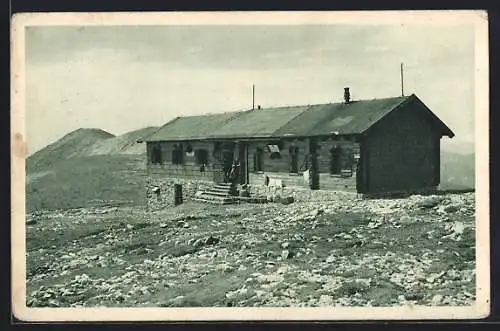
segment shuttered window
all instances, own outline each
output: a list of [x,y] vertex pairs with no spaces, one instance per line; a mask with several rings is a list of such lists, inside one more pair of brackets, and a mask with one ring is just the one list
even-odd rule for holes
[[263,171],[263,151],[261,148],[257,148],[256,151],[256,153],[254,155],[254,171],[257,172]]
[[183,164],[183,152],[182,145],[178,144],[180,145],[175,144],[172,153],[172,164]]
[[197,149],[196,151],[195,149],[195,154],[196,164],[199,165],[204,165],[208,164],[208,151],[205,149]]
[[161,146],[159,145],[155,145],[152,147],[151,156],[151,163],[154,164],[161,164],[162,162],[162,157]]
[[298,160],[299,148],[295,146],[293,146],[289,148],[290,160],[291,164],[290,165],[290,173],[298,173],[299,171]]

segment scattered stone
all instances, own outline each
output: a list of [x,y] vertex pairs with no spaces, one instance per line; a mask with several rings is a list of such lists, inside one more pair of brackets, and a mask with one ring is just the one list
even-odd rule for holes
[[291,204],[295,201],[293,196],[287,196],[289,197],[282,198],[281,197],[280,202],[285,205]]
[[421,300],[424,296],[422,292],[420,291],[412,290],[408,292],[404,294],[404,296],[406,300],[413,301]]
[[27,219],[26,224],[29,225],[33,225],[37,224],[37,220],[32,218],[31,219]]
[[240,289],[233,291],[231,291],[225,294],[226,298],[231,299],[232,299],[239,296],[243,296],[247,294],[248,293],[248,289],[246,288],[240,288]]
[[182,305],[184,301],[184,296],[181,295],[169,300],[168,302],[170,306],[182,306]]
[[216,244],[220,242],[220,239],[216,237],[210,236],[205,240],[205,245],[212,245]]
[[443,198],[436,196],[431,196],[427,198],[426,198],[419,203],[419,205],[421,208],[428,209],[436,207],[437,205],[443,201]]
[[442,301],[443,300],[443,296],[439,294],[435,295],[434,295],[431,300],[431,304],[434,306],[435,306],[439,305]]
[[334,302],[333,298],[329,295],[321,295],[319,299],[318,304],[321,306],[332,306]]
[[283,259],[287,259],[292,258],[292,253],[288,250],[283,250],[281,253],[282,260]]
[[329,255],[331,256],[328,256],[325,260],[326,263],[333,263],[336,259],[334,255]]
[[[275,307],[348,306],[393,306],[408,303],[415,304],[463,306],[474,302],[475,276],[475,259],[474,194],[450,195],[429,210],[420,211],[420,203],[429,197],[419,196],[395,200],[346,200],[338,194],[307,191],[311,201],[286,189],[281,197],[294,196],[295,204],[286,206],[276,204],[259,206],[246,204],[218,207],[210,214],[208,205],[200,216],[186,204],[172,211],[165,209],[145,219],[122,213],[122,208],[113,217],[97,216],[89,210],[46,212],[36,229],[28,228],[28,236],[47,235],[50,241],[36,240],[26,246],[36,245],[27,252],[27,286],[31,289],[26,300],[29,306],[65,307],[102,306],[189,306],[202,303],[212,306],[271,306]],[[242,288],[223,289],[213,296],[209,293],[200,300],[176,295],[190,292],[194,288],[208,288],[217,277],[225,282],[220,286],[237,286]],[[94,233],[93,225],[110,225],[104,233],[67,239],[64,252],[60,250],[58,240],[65,241],[67,225]],[[145,244],[147,248],[141,249],[121,249],[130,243]],[[456,233],[459,243],[440,238]],[[140,228],[143,223],[157,224],[157,227]],[[175,293],[171,297],[159,302],[166,293]],[[95,267],[114,271],[109,274],[103,273]],[[35,283],[47,286],[33,291]],[[134,227],[134,231],[127,231],[127,221]],[[290,263],[292,256],[298,263]],[[130,208],[127,213],[137,212]]]
[[459,206],[453,205],[448,205],[443,208],[444,211],[448,213],[453,213],[458,211],[459,210]]

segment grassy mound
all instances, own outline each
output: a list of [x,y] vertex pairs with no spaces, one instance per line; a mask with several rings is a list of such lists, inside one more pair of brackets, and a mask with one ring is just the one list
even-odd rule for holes
[[121,202],[131,204],[139,204],[144,202],[144,196],[143,192],[145,171],[143,158],[131,155],[101,155],[97,156],[78,157],[65,160],[61,160],[49,168],[28,174],[27,179],[27,212],[42,209],[59,209],[83,207],[107,201]]
[[49,145],[28,157],[27,162],[27,171],[28,173],[40,171],[53,166],[59,162],[68,159],[76,157],[87,156],[90,148],[97,143],[101,141],[115,137],[114,135],[100,129],[78,129],[66,135],[52,144]]

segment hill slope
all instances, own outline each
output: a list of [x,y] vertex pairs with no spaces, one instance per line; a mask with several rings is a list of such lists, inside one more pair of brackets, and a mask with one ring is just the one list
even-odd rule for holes
[[475,188],[475,154],[463,154],[448,152],[441,152],[441,189],[464,189]]
[[145,153],[145,144],[137,142],[138,140],[148,136],[158,129],[157,127],[147,127],[145,128],[129,132],[122,135],[118,136],[108,139],[99,141],[95,143],[89,151],[89,155],[98,155],[121,154],[134,154],[136,155]]
[[105,202],[110,203],[116,203],[121,202],[134,205],[143,203],[144,196],[143,192],[145,169],[144,159],[145,145],[136,141],[150,134],[158,128],[149,127],[117,136],[98,129],[80,129],[70,133],[59,140],[27,158],[27,177],[26,200],[28,211],[43,209],[59,209],[85,207]]
[[45,170],[33,173],[28,173],[26,192],[26,205],[28,212],[43,209],[61,209],[83,207],[105,204],[119,204],[136,205],[144,203],[144,178],[145,174],[143,157],[131,155],[97,155],[72,158],[61,160]]
[[62,138],[40,150],[27,158],[27,172],[39,171],[52,166],[63,160],[81,156],[88,155],[88,150],[96,143],[115,137],[113,134],[100,129],[95,129],[83,128],[74,131],[62,137]]

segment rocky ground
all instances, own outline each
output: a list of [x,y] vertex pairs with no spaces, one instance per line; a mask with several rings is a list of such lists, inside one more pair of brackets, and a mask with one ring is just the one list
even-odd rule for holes
[[73,307],[92,306],[248,306],[396,306],[410,302],[425,305],[472,305],[475,299],[475,254],[474,193],[425,197],[421,196],[390,200],[358,200],[341,194],[336,200],[307,203],[215,206],[190,202],[172,209],[152,212],[136,207],[105,207],[33,212],[27,218],[27,306]]

